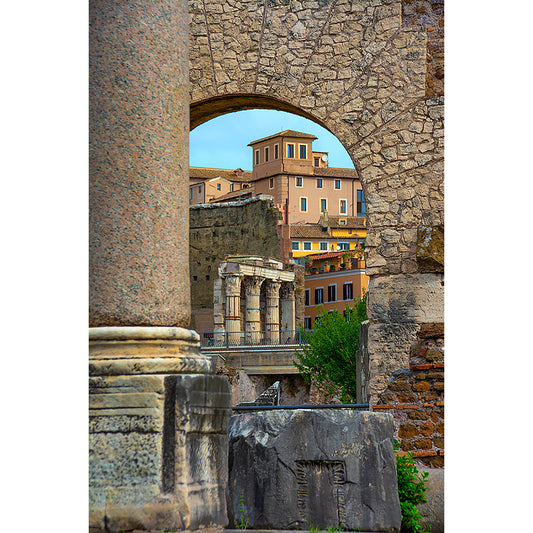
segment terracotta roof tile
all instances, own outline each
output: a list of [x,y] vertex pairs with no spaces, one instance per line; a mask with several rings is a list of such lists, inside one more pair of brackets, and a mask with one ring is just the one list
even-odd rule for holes
[[307,134],[302,132],[300,132],[293,130],[286,130],[251,142],[247,145],[249,146],[277,137],[295,137],[300,138],[317,139],[317,137],[311,134]]
[[309,256],[310,259],[314,261],[316,260],[329,259],[338,257],[342,256],[345,252],[346,251],[340,251],[338,252],[331,252],[320,254],[314,254]]
[[[347,216],[328,216],[328,224],[330,228],[336,228],[334,229],[342,228],[346,228],[350,229],[357,228],[366,228],[366,217],[362,216],[357,217]],[[344,224],[340,224],[341,219],[347,222]]]
[[236,175],[236,170],[201,167],[189,167],[189,175],[191,178],[202,179],[211,179],[219,177],[235,182],[246,182],[250,181],[253,172],[244,170],[242,172],[242,176]]
[[238,200],[247,198],[251,197],[252,189],[248,188],[249,189],[241,189],[227,193],[223,195],[218,196],[210,200],[209,203],[217,203],[234,199]]
[[331,236],[327,232],[323,232],[320,225],[316,224],[310,225],[290,225],[290,238],[311,238],[325,240],[331,239]]
[[321,167],[313,167],[314,171],[314,175],[318,177],[322,176],[327,177],[344,178],[342,177],[351,178],[358,178],[357,170],[353,169],[332,167],[319,168]]

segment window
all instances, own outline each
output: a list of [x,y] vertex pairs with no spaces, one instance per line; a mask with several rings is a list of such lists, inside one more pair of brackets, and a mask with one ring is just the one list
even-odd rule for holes
[[194,189],[190,188],[190,197],[191,201],[193,197],[193,190]]
[[294,144],[287,144],[287,157],[290,158],[294,158]]
[[292,241],[292,250],[299,250],[299,241]]
[[328,286],[328,302],[331,302],[336,301],[336,284],[334,284]]
[[259,150],[256,150],[255,155],[255,163],[258,164],[259,164]]
[[328,242],[326,241],[322,241],[320,242],[319,243],[319,250],[324,251],[328,251]]
[[270,178],[269,181],[269,188],[272,189],[274,188],[274,178]]
[[268,162],[269,160],[269,148],[267,147],[265,147],[265,162]]
[[319,305],[323,303],[323,288],[319,288],[315,289],[315,305]]
[[337,246],[337,249],[340,250],[349,250],[349,242],[339,242]]
[[295,177],[296,187],[303,187],[303,177],[301,176],[297,176]]
[[310,304],[310,289],[305,289],[304,296],[304,304],[305,306],[309,306]]
[[357,216],[365,216],[366,214],[366,203],[364,197],[363,191],[361,190],[357,190]]
[[348,282],[343,284],[343,300],[352,300],[353,298],[353,286],[352,282]]
[[300,197],[300,212],[307,212],[307,198],[305,197]]
[[232,182],[230,186],[230,191],[233,192],[234,190],[234,185]]
[[327,199],[323,198],[321,199],[320,200],[320,211],[323,212],[327,211]]
[[347,200],[343,199],[340,199],[339,202],[339,213],[342,214],[346,214],[347,212]]
[[311,317],[304,317],[304,329],[309,330],[311,329]]
[[217,191],[221,191],[221,184],[219,184],[221,183],[217,184]]
[[312,248],[312,242],[310,241],[304,241],[303,244],[303,250],[311,250]]
[[335,179],[334,182],[334,189],[339,190],[341,189],[341,180],[339,179]]
[[277,144],[275,145],[274,146],[274,159],[278,159],[279,157],[279,145]]
[[314,160],[314,165],[315,167],[319,167],[319,158],[315,157]]
[[300,152],[300,159],[306,159],[306,145],[304,144],[299,146]]
[[322,178],[317,178],[316,181],[316,188],[321,188],[323,187],[323,183]]

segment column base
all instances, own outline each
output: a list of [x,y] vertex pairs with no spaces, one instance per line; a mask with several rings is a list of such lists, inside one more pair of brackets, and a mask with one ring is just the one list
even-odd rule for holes
[[90,328],[89,431],[90,455],[89,524],[92,531],[116,532],[137,529],[165,531],[227,525],[225,490],[227,483],[227,429],[231,411],[231,393],[227,379],[214,375],[217,363],[201,353],[198,333],[180,328],[118,327],[116,328]]

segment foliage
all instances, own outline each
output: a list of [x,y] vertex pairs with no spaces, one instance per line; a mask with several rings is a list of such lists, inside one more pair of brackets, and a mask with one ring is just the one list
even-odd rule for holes
[[[414,463],[412,453],[404,455],[397,455],[397,467],[398,489],[402,519],[401,524],[402,532],[405,531],[409,533],[427,533],[421,526],[419,522],[421,516],[415,505],[428,501],[425,496],[426,488],[425,484],[428,473],[424,472],[420,473]],[[395,440],[395,449],[398,449],[399,443]]]
[[244,530],[248,528],[249,522],[248,518],[245,519],[244,506],[244,491],[241,490],[240,494],[239,503],[239,513],[240,515],[238,520],[236,520],[236,524],[238,528]]
[[356,403],[356,353],[359,348],[360,323],[367,319],[365,294],[363,298],[355,300],[355,306],[351,309],[346,306],[345,317],[336,310],[331,315],[323,310],[317,318],[313,330],[300,329],[300,333],[305,344],[301,344],[298,354],[299,361],[293,362],[303,377],[310,385],[312,379],[320,391],[327,394],[339,394],[342,403]]

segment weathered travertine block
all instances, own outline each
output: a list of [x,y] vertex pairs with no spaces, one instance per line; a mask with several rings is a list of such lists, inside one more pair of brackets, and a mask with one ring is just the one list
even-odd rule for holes
[[369,282],[369,292],[367,304],[367,310],[373,321],[388,323],[409,323],[442,322],[444,311],[444,282],[442,274],[424,273],[422,274],[407,274],[403,275],[372,277]]
[[224,526],[227,522],[225,491],[227,480],[227,428],[231,410],[231,393],[227,379],[213,375],[216,363],[200,353],[198,333],[178,328],[91,328],[90,333],[90,377],[89,416],[90,488],[89,492],[90,526],[96,530],[115,532],[134,529],[153,530],[191,529],[211,525]]
[[367,309],[369,319],[368,342],[370,379],[369,386],[369,403],[376,403],[377,397],[385,388],[388,381],[395,370],[409,367],[409,354],[411,347],[417,340],[416,333],[424,322],[444,322],[444,285],[443,274],[420,273],[400,275],[372,277],[369,282]]
[[349,530],[380,531],[399,531],[401,518],[397,489],[396,465],[393,447],[393,419],[387,414],[344,410],[300,410],[260,412],[232,416],[229,428],[229,477],[228,510],[231,528],[246,522],[250,528],[280,529],[304,529],[342,526]]

